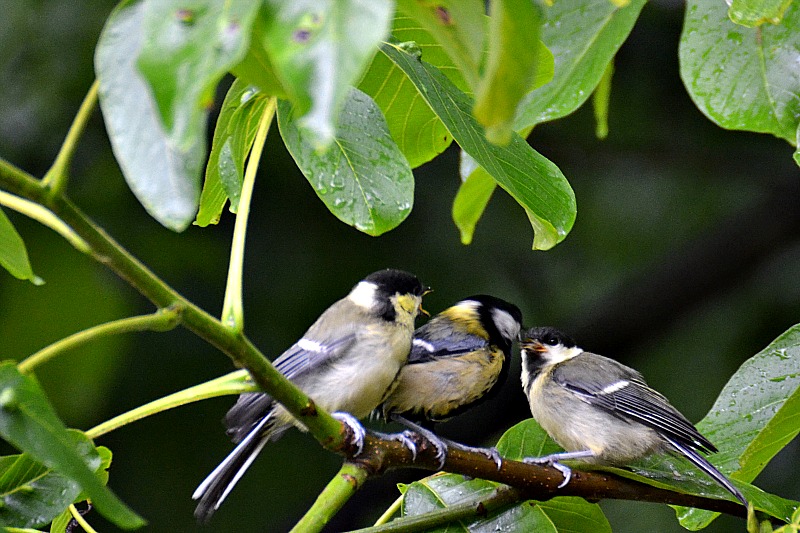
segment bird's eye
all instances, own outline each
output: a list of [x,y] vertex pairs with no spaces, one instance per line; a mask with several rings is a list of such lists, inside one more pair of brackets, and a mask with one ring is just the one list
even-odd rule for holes
[[543,340],[545,344],[547,344],[551,346],[556,346],[559,342],[557,338],[553,335],[546,335]]

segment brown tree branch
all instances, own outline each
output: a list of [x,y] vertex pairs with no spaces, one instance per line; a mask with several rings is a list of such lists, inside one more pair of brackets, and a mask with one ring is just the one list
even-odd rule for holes
[[[620,499],[691,507],[747,518],[747,510],[737,502],[682,493],[660,488],[605,472],[573,470],[571,481],[563,488],[557,488],[563,480],[562,472],[552,467],[504,459],[499,470],[494,461],[479,452],[450,448],[442,471],[503,483],[519,490],[520,500],[532,500],[545,501],[557,496],[578,496],[590,501],[605,499]],[[415,433],[410,433],[414,438],[418,452],[415,460],[410,450],[400,442],[384,439],[368,434],[362,453],[355,457],[348,455],[348,461],[359,465],[367,471],[371,477],[379,476],[389,470],[399,468],[417,468],[434,471],[438,470],[439,462],[435,455],[437,451]]]

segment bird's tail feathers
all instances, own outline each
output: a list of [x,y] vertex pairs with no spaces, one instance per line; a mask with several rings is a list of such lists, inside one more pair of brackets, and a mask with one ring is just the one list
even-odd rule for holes
[[192,495],[192,500],[199,500],[194,515],[200,523],[207,523],[261,451],[266,443],[275,437],[274,433],[268,430],[272,417],[266,415],[252,430],[231,452],[200,484]]
[[697,467],[708,475],[729,492],[746,507],[748,507],[748,501],[740,491],[734,486],[732,482],[697,451],[672,439],[665,437],[671,445]]

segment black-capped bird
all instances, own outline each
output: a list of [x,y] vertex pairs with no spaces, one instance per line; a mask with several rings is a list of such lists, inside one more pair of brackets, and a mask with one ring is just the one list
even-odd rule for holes
[[[521,328],[522,316],[517,306],[493,296],[475,295],[464,299],[438,314],[415,332],[408,364],[401,369],[396,387],[379,408],[385,419],[393,419],[420,433],[437,448],[437,458],[443,463],[447,447],[446,442],[431,432],[435,423],[449,419],[493,395],[506,379],[510,362],[512,345]],[[479,450],[489,454],[500,465],[496,450]],[[465,447],[450,442],[451,446]]]
[[[427,290],[415,276],[403,271],[388,269],[371,274],[358,283],[346,297],[334,303],[319,317],[299,340],[274,361],[275,368],[292,381],[320,406],[353,428],[361,446],[365,430],[356,420],[368,416],[384,399],[395,384],[400,370],[407,360],[410,351],[415,319],[421,308],[422,297]],[[200,522],[207,522],[224,500],[267,442],[278,439],[291,426],[306,430],[289,412],[265,393],[249,393],[241,395],[224,420],[229,435],[237,446],[198,487],[192,497],[199,501],[194,514]]]
[[566,451],[539,458],[527,458],[527,462],[553,465],[565,475],[561,487],[567,484],[571,476],[570,469],[557,461],[579,459],[589,462],[622,466],[652,454],[669,452],[682,455],[729,492],[747,508],[748,502],[739,490],[700,453],[717,452],[716,447],[705,437],[662,395],[648,386],[639,372],[611,359],[582,350],[571,338],[554,328],[544,327],[530,329],[521,336],[522,382],[533,416],[546,432]]

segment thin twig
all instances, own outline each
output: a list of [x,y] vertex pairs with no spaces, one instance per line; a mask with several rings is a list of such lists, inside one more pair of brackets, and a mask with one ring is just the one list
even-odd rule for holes
[[60,340],[38,351],[19,363],[18,368],[21,373],[30,373],[38,366],[46,362],[60,354],[100,338],[112,335],[140,331],[166,331],[177,326],[179,322],[179,310],[174,308],[168,308],[152,314],[125,318],[98,325],[76,333]]
[[61,194],[66,188],[71,160],[77,147],[77,143],[84,131],[87,123],[97,103],[99,82],[95,80],[86,95],[67,134],[53,165],[42,180],[43,185],[50,190],[52,195]]
[[243,331],[244,325],[243,300],[242,295],[243,286],[242,279],[246,234],[249,211],[256,174],[271,122],[275,114],[277,100],[273,96],[267,103],[261,116],[257,131],[244,176],[233,236],[228,275],[222,314],[222,323],[237,333]]

